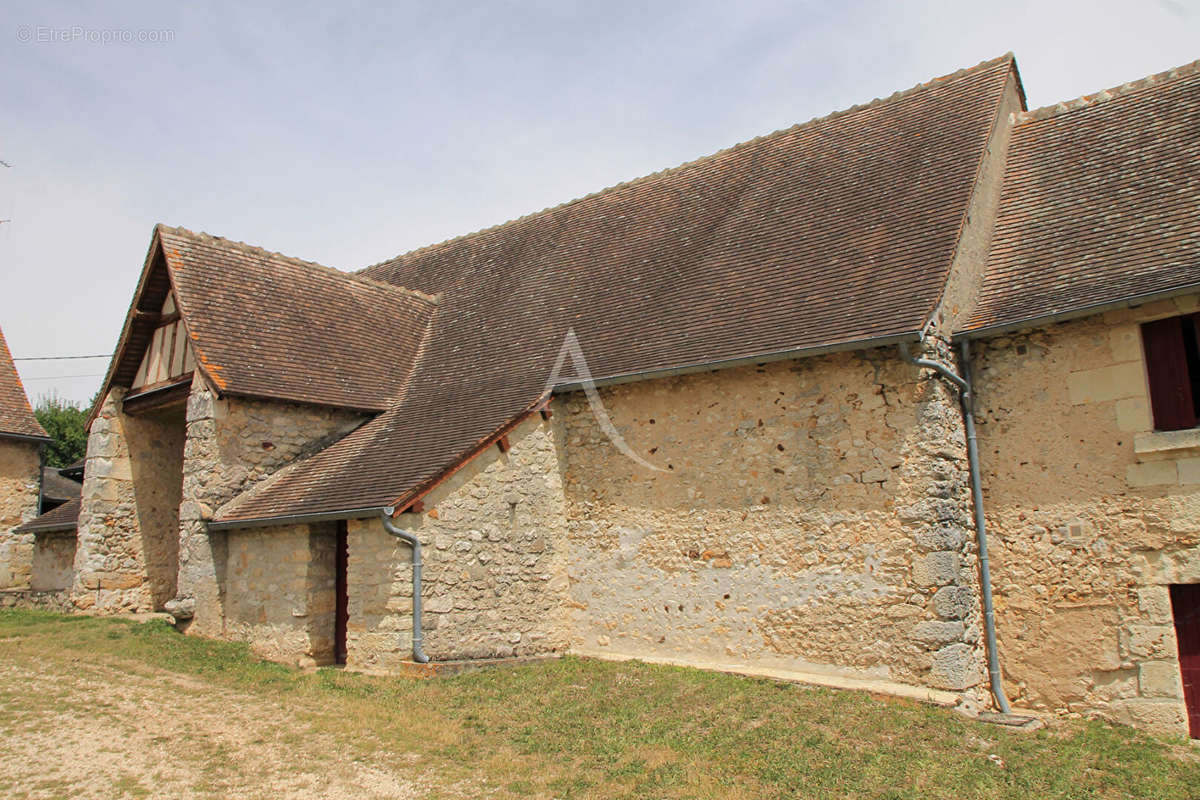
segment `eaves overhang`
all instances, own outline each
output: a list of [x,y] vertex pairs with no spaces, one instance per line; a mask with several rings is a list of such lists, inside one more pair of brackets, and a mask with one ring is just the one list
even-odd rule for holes
[[272,516],[254,518],[208,521],[208,529],[215,531],[224,531],[247,528],[291,525],[365,518],[378,516],[387,507],[381,506],[364,507],[327,512]]
[[1051,324],[1079,319],[1111,311],[1142,306],[1147,304],[1200,292],[1200,282],[1155,292],[1133,295],[1050,313],[1031,316],[1015,320],[958,332],[953,337],[956,341],[967,340],[981,340],[1015,332],[1027,330]]
[[0,432],[0,438],[31,442],[34,443],[45,444],[53,441],[52,437],[46,436],[40,436],[28,434],[24,434],[4,432]]
[[864,350],[920,341],[925,333],[920,329],[897,334],[802,348],[795,348],[725,359],[693,363],[674,367],[618,374],[590,379],[565,381],[554,386],[551,392],[558,394],[582,390],[588,385],[607,386],[672,377],[733,368],[860,350]]

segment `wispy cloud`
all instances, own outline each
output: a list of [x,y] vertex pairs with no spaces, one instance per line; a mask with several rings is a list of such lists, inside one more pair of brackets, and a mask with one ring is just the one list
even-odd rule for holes
[[[977,4],[931,0],[912,2],[551,2],[531,2],[402,3],[382,10],[372,4],[197,4],[132,2],[85,9],[66,3],[10,4],[1,27],[0,157],[15,166],[0,173],[0,241],[0,322],[16,355],[68,354],[113,347],[155,222],[165,220],[349,269],[568,199],[1015,50],[1032,105],[1045,105],[1198,58],[1200,23],[1193,4],[1100,2]],[[174,32],[169,43],[18,42],[19,25]],[[35,395],[51,385],[72,399],[88,399],[97,380],[48,381],[43,366],[21,367]]]

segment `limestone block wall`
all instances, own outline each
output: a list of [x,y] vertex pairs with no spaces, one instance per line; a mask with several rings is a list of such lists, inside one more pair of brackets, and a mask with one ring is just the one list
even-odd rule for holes
[[1169,583],[1200,582],[1200,477],[1192,473],[1200,458],[1200,438],[1195,432],[1153,433],[1138,323],[1196,310],[1194,297],[1073,321],[976,344],[979,436],[990,534],[1002,662],[1014,698],[1031,707],[1097,715],[1137,725],[1187,733],[1168,589]]
[[225,608],[227,637],[249,642],[256,653],[271,660],[308,665],[333,663],[336,527],[332,523],[237,530],[228,534],[229,559]]
[[[551,423],[535,415],[510,434],[511,449],[505,454],[493,446],[426,497],[424,513],[400,515],[395,524],[417,534],[423,545],[425,651],[434,659],[499,657],[563,651],[567,646],[566,610],[567,592],[565,522],[561,476],[561,456]],[[348,567],[349,609],[347,666],[360,669],[386,670],[411,657],[411,553],[408,546],[386,533],[378,520],[351,520],[348,525]]]
[[37,515],[40,463],[39,446],[32,442],[0,437],[0,589],[24,587],[29,586],[35,540],[32,534],[16,534],[12,529]]
[[[961,419],[955,395],[886,348],[602,388],[601,396],[616,428],[635,451],[662,471],[641,468],[611,445],[580,396],[572,394],[565,403],[566,491],[569,532],[573,647],[583,653],[675,658],[696,663],[739,663],[961,690],[979,686],[983,676],[975,556]],[[947,347],[937,344],[927,355],[948,358]]]
[[182,409],[169,409],[147,416],[128,416],[120,408],[126,390],[116,387],[107,395],[90,430],[75,557],[72,599],[76,607],[106,612],[158,610],[175,592],[178,517],[184,432]]
[[178,596],[195,608],[191,631],[216,637],[222,633],[227,538],[235,534],[208,532],[206,522],[220,505],[292,461],[310,455],[350,431],[364,420],[363,415],[343,410],[234,397],[220,398],[203,377],[197,374],[188,400],[182,486],[182,502],[180,506]]

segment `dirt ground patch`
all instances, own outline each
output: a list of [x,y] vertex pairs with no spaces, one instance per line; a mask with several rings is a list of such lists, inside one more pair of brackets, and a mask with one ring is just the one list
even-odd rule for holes
[[349,673],[333,669],[304,672],[253,658],[245,645],[181,635],[163,623],[0,610],[0,798],[53,798],[677,798],[719,800],[750,798],[905,798],[971,800],[1062,798],[1193,800],[1200,795],[1200,747],[1097,722],[1061,721],[1033,734],[975,723],[947,710],[910,702],[880,702],[871,696],[677,667],[568,658],[424,681]]
[[0,746],[0,784],[5,795],[31,798],[141,796],[187,798],[234,797],[257,798],[415,798],[428,796],[432,782],[418,770],[376,766],[358,759],[341,747],[336,737],[298,721],[292,710],[261,696],[224,689],[159,670],[143,668],[127,669],[79,661],[68,674],[32,663],[9,660],[0,667],[0,715],[6,720]]

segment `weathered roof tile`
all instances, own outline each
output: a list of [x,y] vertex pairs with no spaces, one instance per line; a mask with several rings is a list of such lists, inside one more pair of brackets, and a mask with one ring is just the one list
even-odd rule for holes
[[36,419],[16,369],[2,331],[0,331],[0,436],[15,436],[48,439],[47,433]]
[[207,234],[159,225],[106,384],[130,385],[166,293],[173,287],[199,366],[222,393],[380,412],[398,403],[436,309],[436,301],[429,296]]
[[964,329],[974,335],[1032,325],[1051,319],[1088,314],[1114,303],[1200,287],[1200,61],[1183,67],[1061,105],[1019,114],[1012,135],[1000,208],[979,304]]
[[277,474],[217,512],[226,521],[382,506],[413,495],[538,401],[568,330],[574,330],[597,379],[789,352],[856,346],[893,337],[916,336],[932,314],[945,282],[977,173],[1007,82],[1016,79],[1012,58],[1007,56],[883,99],[754,140],[704,158],[483,231],[412,252],[360,272],[361,276],[439,296],[438,313],[403,402],[326,450]]
[[67,531],[76,529],[81,506],[81,498],[77,497],[17,527],[15,532],[38,532]]

